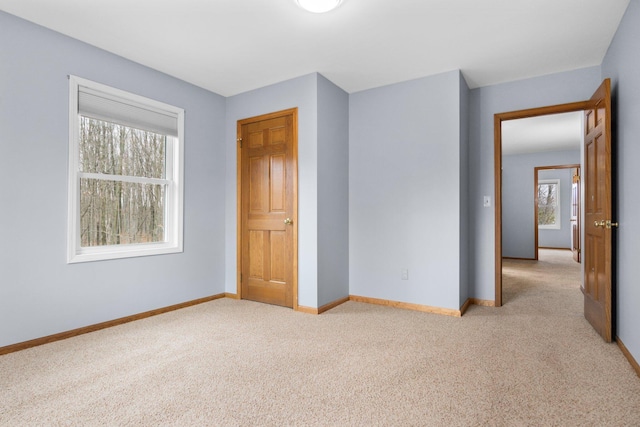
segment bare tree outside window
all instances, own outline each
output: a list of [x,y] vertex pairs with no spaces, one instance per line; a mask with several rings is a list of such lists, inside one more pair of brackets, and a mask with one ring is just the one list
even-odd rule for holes
[[[165,178],[165,164],[166,136],[160,134],[86,117],[80,115],[79,161],[80,171],[95,174],[90,178],[80,177],[80,241],[82,247],[157,242],[164,242],[165,196],[165,185],[140,182],[135,182],[137,178]],[[105,178],[98,177],[104,173]]]
[[538,226],[547,228],[559,227],[560,223],[559,204],[559,180],[549,180],[547,181],[540,181],[538,184]]
[[157,255],[175,254],[183,251],[184,169],[184,142],[185,112],[182,108],[75,76],[69,76],[69,143],[67,245],[67,260],[68,264]]

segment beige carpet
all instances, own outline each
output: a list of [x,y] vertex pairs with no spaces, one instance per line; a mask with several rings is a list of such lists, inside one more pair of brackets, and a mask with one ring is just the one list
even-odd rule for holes
[[[348,302],[318,317],[268,305],[224,299],[0,357],[0,426],[96,425],[255,426],[269,425],[386,426],[487,426],[547,425],[568,426],[637,426],[640,422],[640,381],[615,344],[605,344],[584,320],[581,311],[581,294],[574,279],[561,261],[542,257],[537,267],[531,262],[505,262],[505,306],[501,308],[472,307],[462,319],[352,302]],[[564,272],[558,277],[551,273],[556,270]]]

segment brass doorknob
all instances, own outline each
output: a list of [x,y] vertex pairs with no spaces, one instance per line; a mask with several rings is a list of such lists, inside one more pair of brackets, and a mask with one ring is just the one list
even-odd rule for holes
[[600,221],[594,221],[594,227],[603,227],[609,229],[610,229],[613,227],[617,227],[619,226],[617,222],[613,222],[610,220],[604,220]]
[[293,224],[293,220],[289,218],[286,218],[284,221],[284,223],[288,225]]

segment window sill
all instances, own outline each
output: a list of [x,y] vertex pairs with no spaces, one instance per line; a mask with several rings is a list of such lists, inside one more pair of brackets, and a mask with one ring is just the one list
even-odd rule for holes
[[84,248],[76,252],[70,251],[67,262],[68,264],[97,261],[138,257],[178,253],[182,253],[183,249],[181,245],[169,244],[146,244],[96,247]]

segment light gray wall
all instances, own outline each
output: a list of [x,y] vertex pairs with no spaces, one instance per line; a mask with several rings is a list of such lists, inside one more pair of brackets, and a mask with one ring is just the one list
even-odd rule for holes
[[[349,116],[349,226],[350,294],[455,309],[459,309],[460,269],[460,73],[456,71],[351,94]],[[409,280],[401,280],[402,268],[408,268]]]
[[638,164],[640,157],[640,145],[639,141],[640,127],[640,67],[640,1],[632,0],[604,60],[602,68],[602,78],[612,78],[614,116],[614,154],[615,162],[613,171],[617,179],[618,195],[614,203],[614,217],[620,224],[619,230],[613,235],[617,237],[617,296],[616,301],[617,335],[629,350],[636,361],[640,362],[640,288],[639,284],[640,270],[640,246],[639,242],[640,224],[637,220],[640,207],[640,193],[637,188]]
[[318,190],[318,307],[349,296],[349,241],[348,237],[349,221],[349,177],[348,173],[349,163],[349,97],[347,93],[322,76],[318,75]]
[[[3,203],[0,213],[0,347],[117,318],[224,292],[224,150],[223,146],[225,105],[222,97],[7,14],[0,11],[0,144],[3,153],[0,157],[0,199]],[[68,265],[66,261],[67,218],[68,98],[69,73],[180,107],[185,108],[185,168],[184,253]]]
[[236,207],[237,193],[237,172],[236,147],[237,121],[243,119],[296,107],[298,108],[298,301],[301,306],[317,307],[318,285],[318,134],[317,126],[318,108],[318,75],[315,73],[227,98],[226,131],[226,197],[224,198],[226,206],[226,236],[225,240],[226,292],[236,294],[237,248],[237,211]]
[[469,228],[469,211],[470,207],[469,194],[469,100],[470,90],[462,74],[460,72],[460,171],[460,298],[459,303],[461,307],[470,296],[469,259],[469,245],[470,241]]
[[[502,202],[503,216],[502,221],[503,241],[503,257],[535,259],[535,224],[534,191],[534,167],[574,164],[580,164],[580,150],[557,152],[544,152],[503,156],[503,187]],[[561,198],[562,230],[539,230],[539,246],[560,247],[570,247],[570,228],[568,222],[570,207],[571,182],[565,175],[562,181]],[[551,175],[563,175],[557,172]],[[540,172],[544,175],[549,172]],[[564,172],[568,176],[568,171]]]
[[[571,240],[572,232],[570,220],[571,216],[572,176],[571,169],[552,169],[550,170],[539,170],[538,177],[539,180],[552,179],[560,179],[560,229],[539,229],[538,245],[541,247],[571,249]],[[579,151],[575,154],[579,157]]]
[[[494,153],[494,115],[498,113],[585,100],[589,98],[601,82],[600,66],[576,70],[471,90],[470,105],[470,197],[471,209],[470,213],[471,257],[470,263],[472,270],[471,276],[474,280],[471,296],[481,299],[493,300],[495,296],[495,236]],[[490,208],[483,208],[483,195],[490,195],[493,203]]]

